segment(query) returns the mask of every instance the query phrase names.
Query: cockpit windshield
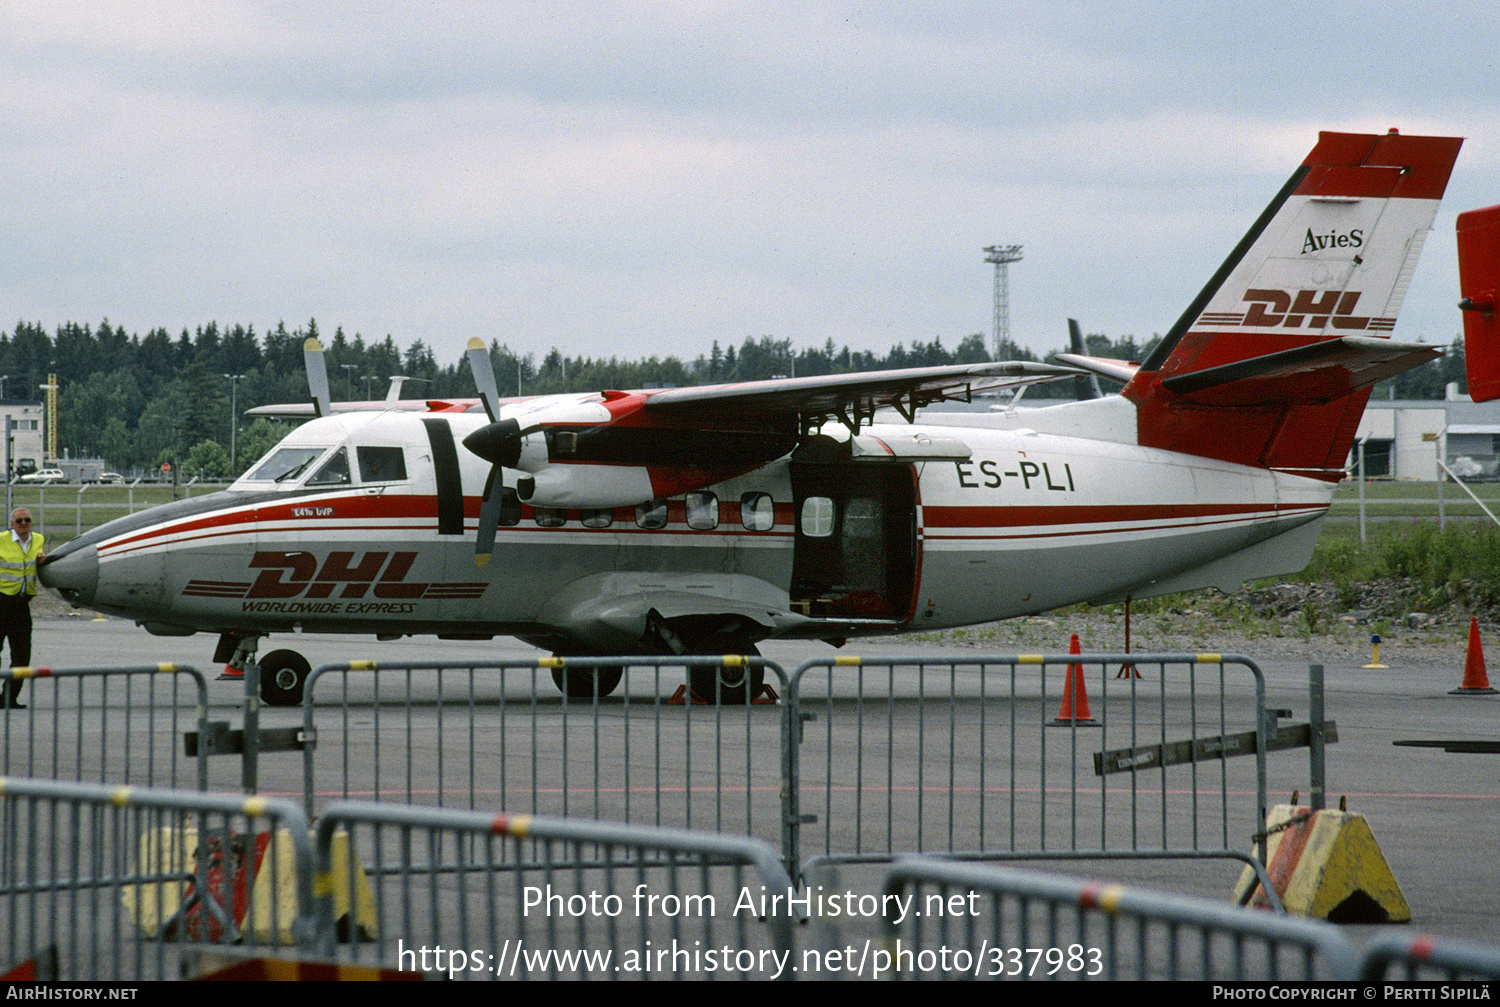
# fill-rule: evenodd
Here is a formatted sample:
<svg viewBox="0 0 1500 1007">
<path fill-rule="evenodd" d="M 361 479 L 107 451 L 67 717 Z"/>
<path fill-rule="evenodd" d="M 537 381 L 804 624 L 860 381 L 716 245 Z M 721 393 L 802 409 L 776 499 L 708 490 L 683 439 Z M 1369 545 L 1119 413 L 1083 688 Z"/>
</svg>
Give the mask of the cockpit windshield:
<svg viewBox="0 0 1500 1007">
<path fill-rule="evenodd" d="M 323 465 L 314 476 L 307 481 L 307 486 L 323 486 L 346 485 L 351 481 L 347 450 L 343 447 L 339 447 L 334 453 Z"/>
<path fill-rule="evenodd" d="M 327 450 L 326 445 L 317 447 L 286 447 L 276 450 L 245 478 L 254 481 L 265 481 L 282 482 L 295 479 L 315 460 Z"/>
</svg>

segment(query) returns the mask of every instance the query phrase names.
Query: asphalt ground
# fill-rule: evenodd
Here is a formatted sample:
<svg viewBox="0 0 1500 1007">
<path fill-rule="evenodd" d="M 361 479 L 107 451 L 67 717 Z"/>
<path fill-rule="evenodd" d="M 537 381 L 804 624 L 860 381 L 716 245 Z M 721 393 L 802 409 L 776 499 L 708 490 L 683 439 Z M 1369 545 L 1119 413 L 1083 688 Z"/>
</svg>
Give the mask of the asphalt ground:
<svg viewBox="0 0 1500 1007">
<path fill-rule="evenodd" d="M 1319 652 L 1316 640 L 1298 654 L 1295 642 L 1281 641 L 1276 655 L 1261 660 L 1268 707 L 1291 709 L 1293 722 L 1307 721 L 1309 664 L 1324 665 L 1326 718 L 1337 722 L 1338 741 L 1327 750 L 1327 787 L 1330 807 L 1344 796 L 1350 810 L 1364 815 L 1414 914 L 1410 930 L 1494 944 L 1500 931 L 1500 843 L 1500 754 L 1450 753 L 1438 748 L 1396 746 L 1400 740 L 1500 741 L 1500 695 L 1450 695 L 1462 677 L 1462 648 L 1427 649 L 1416 655 L 1384 655 L 1391 668 L 1366 669 L 1369 653 Z M 35 661 L 55 668 L 166 662 L 189 663 L 212 675 L 212 637 L 156 638 L 123 621 L 84 616 L 37 619 Z M 364 637 L 308 636 L 267 640 L 261 651 L 293 646 L 314 664 L 369 658 L 386 664 L 438 660 L 466 661 L 529 660 L 538 652 L 514 641 L 459 642 L 424 639 L 382 643 Z M 1064 862 L 1034 861 L 1028 867 L 1219 900 L 1226 900 L 1238 874 L 1238 866 L 1220 861 L 1106 861 Z M 818 644 L 768 644 L 764 655 L 790 671 L 803 660 L 855 653 L 902 658 L 972 658 L 979 650 L 885 639 L 838 652 Z M 545 681 L 532 701 L 529 688 L 507 688 L 502 706 L 512 721 L 533 725 L 517 741 L 549 759 L 563 740 L 534 725 L 556 715 L 561 700 Z M 1309 788 L 1308 751 L 1273 752 L 1268 761 L 1268 787 L 1273 805 Z M 410 717 L 410 751 L 439 752 L 452 734 L 466 730 L 461 717 Z M 261 790 L 300 795 L 302 762 L 283 757 L 262 763 Z M 820 883 L 877 892 L 878 865 L 840 865 L 817 876 Z M 209 717 L 239 724 L 243 695 L 237 683 L 211 682 Z M 775 822 L 774 793 L 759 797 L 769 810 L 755 809 L 752 829 L 736 829 L 736 809 L 721 826 L 727 831 L 760 831 L 766 815 Z M 238 768 L 226 762 L 214 764 L 214 787 L 234 789 Z M 296 724 L 294 710 L 262 710 L 264 724 Z M 373 708 L 374 692 L 353 694 L 355 717 Z M 1252 825 L 1238 817 L 1232 828 L 1244 831 L 1237 848 L 1249 850 Z M 775 780 L 775 752 L 752 756 Z M 443 785 L 420 777 L 424 758 L 403 760 L 417 766 L 419 791 Z M 1356 924 L 1346 931 L 1358 945 L 1376 928 Z M 915 806 L 896 809 L 897 817 L 915 818 L 925 813 Z M 998 653 L 1060 651 L 1062 647 L 1013 648 Z M 577 815 L 611 808 L 574 805 L 568 812 Z M 861 936 L 856 927 L 832 934 L 835 939 Z M 106 729 L 102 752 L 117 749 Z M 1245 759 L 1235 766 L 1235 781 L 1243 780 Z M 1234 683 L 1230 689 L 1240 699 L 1248 686 Z M 1244 785 L 1234 781 L 1229 790 L 1243 797 Z M 1005 759 L 992 753 L 984 761 L 998 765 Z M 717 771 L 700 763 L 695 773 Z M 924 782 L 916 791 L 939 786 Z"/>
</svg>

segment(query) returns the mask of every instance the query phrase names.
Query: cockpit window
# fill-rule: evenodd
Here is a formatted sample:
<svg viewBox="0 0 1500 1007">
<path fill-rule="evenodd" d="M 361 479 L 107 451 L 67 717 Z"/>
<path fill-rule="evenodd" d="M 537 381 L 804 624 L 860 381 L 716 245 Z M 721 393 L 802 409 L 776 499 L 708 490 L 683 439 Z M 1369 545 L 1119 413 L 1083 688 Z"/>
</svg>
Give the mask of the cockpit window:
<svg viewBox="0 0 1500 1007">
<path fill-rule="evenodd" d="M 277 450 L 258 467 L 248 478 L 252 480 L 281 482 L 296 479 L 310 464 L 324 453 L 327 447 L 288 447 Z"/>
<path fill-rule="evenodd" d="M 347 450 L 341 446 L 305 485 L 313 486 L 347 485 L 351 481 Z"/>
<path fill-rule="evenodd" d="M 364 483 L 375 483 L 403 481 L 407 479 L 402 448 L 396 447 L 370 446 L 357 446 L 356 451 L 360 480 Z"/>
</svg>

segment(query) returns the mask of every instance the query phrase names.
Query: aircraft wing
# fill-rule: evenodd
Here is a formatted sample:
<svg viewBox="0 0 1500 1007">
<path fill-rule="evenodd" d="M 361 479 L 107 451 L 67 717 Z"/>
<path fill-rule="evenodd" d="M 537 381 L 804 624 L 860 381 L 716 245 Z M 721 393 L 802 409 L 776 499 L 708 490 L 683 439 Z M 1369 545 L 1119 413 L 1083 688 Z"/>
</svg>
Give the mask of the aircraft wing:
<svg viewBox="0 0 1500 1007">
<path fill-rule="evenodd" d="M 1055 380 L 1082 373 L 1078 368 L 1033 362 L 1000 362 L 768 380 L 733 384 L 684 387 L 651 393 L 644 407 L 656 415 L 726 419 L 802 417 L 805 422 L 825 418 L 838 418 L 848 425 L 870 419 L 878 408 L 893 407 L 909 420 L 917 408 L 940 400 L 969 400 L 973 393 Z"/>
<path fill-rule="evenodd" d="M 801 416 L 808 419 L 835 418 L 868 422 L 878 408 L 893 407 L 909 419 L 916 409 L 936 401 L 955 400 L 968 401 L 973 393 L 1046 382 L 1089 372 L 1087 368 L 1021 361 L 940 366 L 702 386 L 688 386 L 647 393 L 646 410 L 657 415 L 714 419 L 756 420 Z M 440 401 L 413 399 L 394 402 L 334 402 L 326 406 L 329 412 L 374 411 L 393 409 L 428 411 L 465 411 L 480 404 L 478 399 Z M 312 402 L 265 405 L 246 410 L 247 415 L 308 420 L 322 414 Z"/>
</svg>

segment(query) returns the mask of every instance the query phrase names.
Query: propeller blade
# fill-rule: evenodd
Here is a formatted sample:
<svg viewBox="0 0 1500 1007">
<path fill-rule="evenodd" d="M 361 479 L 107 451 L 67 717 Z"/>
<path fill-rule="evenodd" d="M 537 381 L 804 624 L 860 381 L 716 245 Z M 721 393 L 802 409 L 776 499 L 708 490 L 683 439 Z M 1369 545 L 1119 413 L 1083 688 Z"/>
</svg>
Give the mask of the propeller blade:
<svg viewBox="0 0 1500 1007">
<path fill-rule="evenodd" d="M 493 423 L 497 420 L 499 413 L 499 394 L 491 359 L 483 341 L 474 336 L 468 343 L 467 356 L 477 389 L 489 419 Z"/>
<path fill-rule="evenodd" d="M 495 467 L 491 470 L 481 508 L 476 538 L 475 561 L 476 567 L 481 569 L 488 565 L 493 551 L 494 542 L 504 500 L 505 489 L 499 468 Z"/>
<path fill-rule="evenodd" d="M 331 415 L 332 411 L 330 387 L 322 348 L 317 338 L 308 338 L 304 344 L 304 360 L 309 389 L 316 415 L 320 417 Z"/>
<path fill-rule="evenodd" d="M 1099 386 L 1097 378 L 1091 374 L 1080 374 L 1074 376 L 1075 398 L 1080 401 L 1102 398 L 1103 394 Z M 1087 356 L 1088 352 L 1080 326 L 1076 319 L 1068 318 L 1071 352 L 1081 356 Z"/>
</svg>

